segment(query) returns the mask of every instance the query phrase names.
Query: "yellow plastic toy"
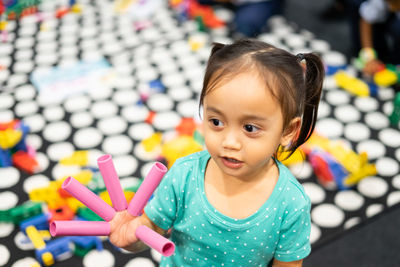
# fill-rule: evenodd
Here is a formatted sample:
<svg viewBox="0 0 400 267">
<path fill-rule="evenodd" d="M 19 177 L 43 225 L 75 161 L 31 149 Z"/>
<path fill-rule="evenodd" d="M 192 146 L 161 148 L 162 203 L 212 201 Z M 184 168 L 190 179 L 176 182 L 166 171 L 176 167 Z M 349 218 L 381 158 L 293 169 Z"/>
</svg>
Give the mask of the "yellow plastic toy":
<svg viewBox="0 0 400 267">
<path fill-rule="evenodd" d="M 31 225 L 26 228 L 26 233 L 29 238 L 34 246 L 37 250 L 43 249 L 47 246 L 46 245 L 38 230 L 37 230 L 35 226 Z M 49 252 L 46 252 L 42 254 L 42 259 L 44 264 L 47 266 L 54 264 L 54 259 L 53 255 Z"/>
<path fill-rule="evenodd" d="M 202 150 L 203 149 L 201 145 L 194 140 L 193 137 L 182 135 L 184 136 L 179 136 L 174 139 L 170 141 L 165 143 L 162 147 L 162 156 L 165 157 L 168 163 L 168 168 L 172 167 L 173 164 L 177 159 Z"/>
<path fill-rule="evenodd" d="M 340 70 L 341 71 L 336 72 L 334 76 L 334 78 L 338 86 L 351 93 L 358 96 L 364 97 L 369 96 L 369 86 L 363 81 L 357 78 L 351 76 L 344 71 Z"/>
<path fill-rule="evenodd" d="M 145 151 L 148 152 L 154 151 L 155 149 L 161 145 L 162 139 L 162 133 L 158 132 L 156 132 L 149 137 L 143 140 L 142 141 L 142 145 Z"/>
<path fill-rule="evenodd" d="M 75 151 L 71 156 L 63 158 L 60 160 L 60 164 L 65 165 L 72 165 L 87 166 L 89 161 L 89 152 L 84 150 L 82 151 Z"/>
<path fill-rule="evenodd" d="M 397 75 L 395 72 L 388 69 L 384 69 L 384 70 L 378 72 L 374 74 L 374 81 L 378 86 L 387 87 L 391 86 L 397 83 L 398 79 Z"/>
<path fill-rule="evenodd" d="M 9 129 L 1 130 L 0 133 L 0 147 L 5 150 L 13 147 L 19 142 L 21 141 L 23 135 L 21 131 L 8 128 Z"/>
</svg>

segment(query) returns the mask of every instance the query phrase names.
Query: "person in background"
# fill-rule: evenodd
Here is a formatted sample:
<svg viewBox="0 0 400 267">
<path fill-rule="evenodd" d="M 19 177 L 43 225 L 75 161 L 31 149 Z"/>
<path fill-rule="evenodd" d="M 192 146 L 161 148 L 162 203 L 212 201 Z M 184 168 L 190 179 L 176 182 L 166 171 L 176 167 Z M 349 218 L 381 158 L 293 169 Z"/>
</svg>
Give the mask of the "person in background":
<svg viewBox="0 0 400 267">
<path fill-rule="evenodd" d="M 360 12 L 360 35 L 361 55 L 364 56 L 367 61 L 363 70 L 364 73 L 371 75 L 378 71 L 381 66 L 385 63 L 400 64 L 400 0 L 367 0 L 360 5 L 359 14 Z"/>
<path fill-rule="evenodd" d="M 233 25 L 234 31 L 238 33 L 243 37 L 255 37 L 261 33 L 266 26 L 267 21 L 274 15 L 278 15 L 283 13 L 283 8 L 284 0 L 198 0 L 198 3 L 205 5 L 220 5 L 225 6 L 233 10 L 235 15 L 234 16 Z"/>
<path fill-rule="evenodd" d="M 309 138 L 315 127 L 324 76 L 324 67 L 319 57 L 312 53 L 294 55 L 286 51 L 254 39 L 243 39 L 228 45 L 214 43 L 204 77 L 200 101 L 206 150 L 178 159 L 167 173 L 141 216 L 135 218 L 125 211 L 118 213 L 110 223 L 111 233 L 108 239 L 115 245 L 135 252 L 141 247 L 135 235 L 137 226 L 145 225 L 160 233 L 171 230 L 171 240 L 177 245 L 173 256 L 162 258 L 160 266 L 262 266 L 299 267 L 311 250 L 310 241 L 311 220 L 310 215 L 311 203 L 302 186 L 291 173 L 277 158 L 279 151 L 292 153 Z"/>
</svg>

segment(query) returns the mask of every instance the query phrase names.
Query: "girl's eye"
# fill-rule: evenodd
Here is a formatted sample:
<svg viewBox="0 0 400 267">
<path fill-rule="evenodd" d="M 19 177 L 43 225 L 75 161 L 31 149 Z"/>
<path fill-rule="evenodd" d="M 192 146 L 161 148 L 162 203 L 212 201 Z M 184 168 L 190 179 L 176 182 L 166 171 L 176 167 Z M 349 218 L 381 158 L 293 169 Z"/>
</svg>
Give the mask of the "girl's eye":
<svg viewBox="0 0 400 267">
<path fill-rule="evenodd" d="M 220 120 L 216 119 L 212 119 L 210 120 L 213 125 L 214 126 L 218 126 L 216 127 L 221 126 L 222 126 L 222 122 Z"/>
<path fill-rule="evenodd" d="M 245 125 L 244 128 L 246 131 L 252 133 L 252 132 L 256 132 L 258 129 L 256 126 L 252 125 Z"/>
</svg>

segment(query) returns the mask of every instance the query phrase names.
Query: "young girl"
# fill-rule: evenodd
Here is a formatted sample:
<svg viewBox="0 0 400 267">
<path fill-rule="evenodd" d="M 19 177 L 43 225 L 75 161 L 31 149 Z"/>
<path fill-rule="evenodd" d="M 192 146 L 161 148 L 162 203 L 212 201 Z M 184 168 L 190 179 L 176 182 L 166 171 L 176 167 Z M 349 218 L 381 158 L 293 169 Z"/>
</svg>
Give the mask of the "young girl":
<svg viewBox="0 0 400 267">
<path fill-rule="evenodd" d="M 310 202 L 302 187 L 286 167 L 275 158 L 279 149 L 292 152 L 309 138 L 315 126 L 324 73 L 323 65 L 318 57 L 312 53 L 295 55 L 257 40 L 245 39 L 230 45 L 214 44 L 207 67 L 200 99 L 203 116 L 203 131 L 207 150 L 177 160 L 164 178 L 142 216 L 134 218 L 125 211 L 119 212 L 111 222 L 110 241 L 115 245 L 133 251 L 141 247 L 134 234 L 138 225 L 145 225 L 161 233 L 172 228 L 171 237 L 176 246 L 175 253 L 170 257 L 162 259 L 161 266 L 263 266 L 270 264 L 277 266 L 302 266 L 302 261 L 310 252 Z"/>
</svg>

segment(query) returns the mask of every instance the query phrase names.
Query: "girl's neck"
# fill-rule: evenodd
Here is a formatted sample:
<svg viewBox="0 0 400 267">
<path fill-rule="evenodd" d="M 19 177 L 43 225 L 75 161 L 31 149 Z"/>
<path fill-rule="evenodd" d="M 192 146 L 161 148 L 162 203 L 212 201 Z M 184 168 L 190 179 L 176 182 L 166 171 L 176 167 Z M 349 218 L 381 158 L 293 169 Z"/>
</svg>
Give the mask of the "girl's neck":
<svg viewBox="0 0 400 267">
<path fill-rule="evenodd" d="M 265 167 L 256 172 L 251 176 L 242 177 L 232 176 L 228 175 L 221 171 L 221 170 L 211 157 L 206 170 L 210 175 L 211 180 L 206 182 L 213 184 L 218 188 L 224 189 L 228 192 L 233 193 L 239 191 L 243 191 L 243 188 L 247 188 L 260 185 L 267 179 L 273 181 L 274 181 L 273 177 L 276 177 L 276 181 L 279 175 L 279 171 L 274 159 L 270 159 Z"/>
</svg>

